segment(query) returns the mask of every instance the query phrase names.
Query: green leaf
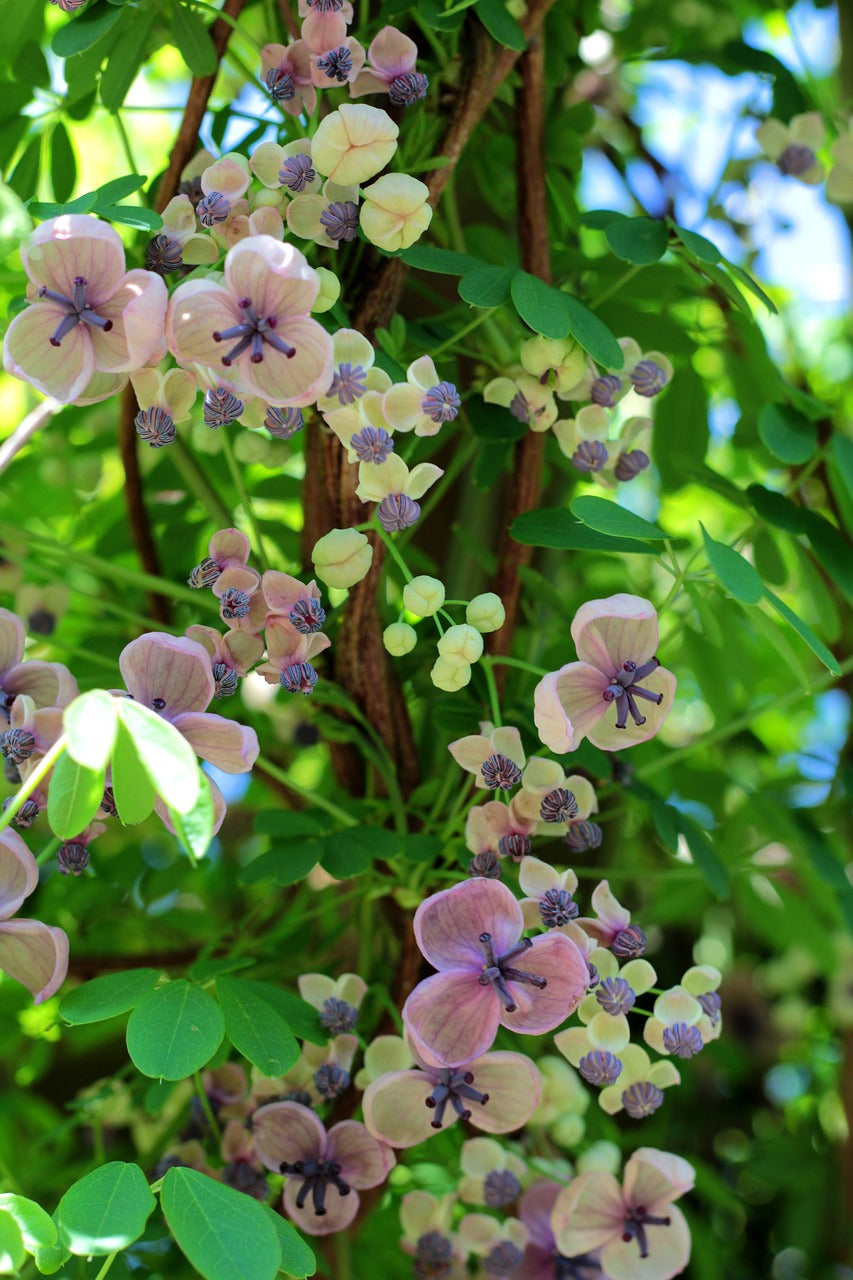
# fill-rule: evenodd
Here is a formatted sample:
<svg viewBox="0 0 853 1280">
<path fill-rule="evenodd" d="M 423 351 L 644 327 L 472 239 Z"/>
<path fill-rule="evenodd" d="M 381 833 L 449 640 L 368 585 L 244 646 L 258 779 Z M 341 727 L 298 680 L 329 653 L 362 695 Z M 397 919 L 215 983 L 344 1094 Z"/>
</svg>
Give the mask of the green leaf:
<svg viewBox="0 0 853 1280">
<path fill-rule="evenodd" d="M 4 1275 L 13 1274 L 18 1274 L 26 1259 L 27 1250 L 25 1249 L 19 1228 L 14 1218 L 0 1210 L 0 1274 Z"/>
<path fill-rule="evenodd" d="M 0 1197 L 0 1211 L 11 1216 L 17 1225 L 24 1245 L 31 1254 L 37 1246 L 49 1246 L 55 1244 L 58 1236 L 56 1224 L 47 1212 L 37 1203 L 20 1195 L 4 1192 Z"/>
<path fill-rule="evenodd" d="M 325 838 L 321 837 L 303 840 L 288 846 L 276 847 L 254 859 L 243 868 L 240 874 L 240 882 L 246 886 L 270 879 L 282 888 L 302 881 L 325 854 Z"/>
<path fill-rule="evenodd" d="M 214 74 L 218 64 L 217 55 L 206 26 L 197 12 L 180 3 L 174 6 L 172 18 L 173 32 L 176 45 L 192 75 L 199 78 Z"/>
<path fill-rule="evenodd" d="M 48 822 L 54 834 L 64 840 L 73 838 L 84 830 L 100 806 L 104 791 L 105 771 L 89 769 L 77 763 L 64 751 L 58 759 L 51 775 L 48 797 Z"/>
<path fill-rule="evenodd" d="M 113 1161 L 98 1168 L 70 1187 L 59 1202 L 56 1213 L 60 1236 L 73 1254 L 102 1256 L 125 1248 L 141 1235 L 156 1203 L 141 1169 L 135 1164 Z"/>
<path fill-rule="evenodd" d="M 310 1246 L 289 1222 L 267 1205 L 262 1205 L 274 1226 L 278 1239 L 282 1259 L 281 1268 L 287 1275 L 301 1280 L 305 1277 L 314 1275 L 317 1268 L 316 1258 Z"/>
<path fill-rule="evenodd" d="M 303 1040 L 308 1040 L 314 1044 L 326 1045 L 328 1041 L 328 1034 L 320 1022 L 318 1011 L 296 994 L 268 983 L 247 979 L 240 979 L 252 987 L 259 997 L 263 999 L 279 1013 L 290 1028 L 294 1035 Z"/>
<path fill-rule="evenodd" d="M 756 604 L 763 594 L 764 588 L 761 578 L 751 564 L 736 550 L 711 538 L 700 522 L 707 556 L 716 577 L 726 590 L 736 599 L 745 604 Z"/>
<path fill-rule="evenodd" d="M 605 237 L 609 246 L 615 255 L 623 260 L 638 266 L 650 265 L 658 261 L 667 250 L 669 239 L 667 228 L 664 222 L 645 217 L 627 217 L 610 222 L 605 229 Z"/>
<path fill-rule="evenodd" d="M 720 266 L 707 263 L 702 266 L 703 274 L 733 303 L 735 307 L 751 320 L 753 319 L 752 309 L 740 291 L 734 283 Z"/>
<path fill-rule="evenodd" d="M 778 308 L 761 288 L 740 266 L 722 258 L 728 272 L 741 284 L 751 292 L 758 300 L 762 302 L 770 314 L 778 314 Z"/>
<path fill-rule="evenodd" d="M 465 273 L 459 282 L 458 292 L 462 300 L 478 308 L 492 308 L 503 304 L 509 299 L 512 282 L 517 270 L 511 266 L 482 266 Z"/>
<path fill-rule="evenodd" d="M 759 435 L 766 448 L 776 457 L 786 463 L 796 465 L 807 462 L 814 454 L 818 442 L 816 426 L 788 405 L 766 404 L 760 409 L 757 419 L 757 427 Z"/>
<path fill-rule="evenodd" d="M 462 276 L 485 264 L 473 256 L 428 245 L 416 244 L 402 252 L 399 256 L 407 265 L 424 271 L 455 276 Z"/>
<path fill-rule="evenodd" d="M 285 1019 L 257 990 L 253 981 L 221 976 L 216 978 L 216 989 L 224 1017 L 226 1034 L 236 1049 L 267 1077 L 281 1077 L 299 1058 L 300 1048 Z"/>
<path fill-rule="evenodd" d="M 215 817 L 210 785 L 207 775 L 199 768 L 199 796 L 192 810 L 186 814 L 181 814 L 173 808 L 169 808 L 170 819 L 180 842 L 191 858 L 199 860 L 205 856 L 212 840 Z"/>
<path fill-rule="evenodd" d="M 670 224 L 690 256 L 700 262 L 713 265 L 719 262 L 722 255 L 716 245 L 705 237 L 697 233 L 678 226 L 674 222 Z"/>
<path fill-rule="evenodd" d="M 75 762 L 92 770 L 103 770 L 109 761 L 115 741 L 118 724 L 116 701 L 113 696 L 104 690 L 93 690 L 80 695 L 71 702 L 63 713 L 63 726 L 68 738 L 68 754 Z"/>
<path fill-rule="evenodd" d="M 62 202 L 71 197 L 76 182 L 77 174 L 76 157 L 67 130 L 62 122 L 58 121 L 51 134 L 50 144 L 51 152 L 51 183 L 55 200 Z"/>
<path fill-rule="evenodd" d="M 96 4 L 83 11 L 81 14 L 58 29 L 54 35 L 51 44 L 52 51 L 59 57 L 66 58 L 90 48 L 118 23 L 122 17 L 122 9 Z"/>
<path fill-rule="evenodd" d="M 154 987 L 160 976 L 158 970 L 151 968 L 139 968 L 97 977 L 69 992 L 60 1003 L 60 1015 L 68 1024 L 79 1025 L 100 1022 L 130 1010 Z"/>
<path fill-rule="evenodd" d="M 853 442 L 839 432 L 835 432 L 832 437 L 831 450 L 833 459 L 842 478 L 849 495 L 853 499 Z"/>
<path fill-rule="evenodd" d="M 518 515 L 510 529 L 510 535 L 516 541 L 526 545 L 565 549 L 598 550 L 611 553 L 653 554 L 653 549 L 644 542 L 631 538 L 612 537 L 598 532 L 577 520 L 570 511 L 562 508 L 542 508 Z"/>
<path fill-rule="evenodd" d="M 511 284 L 511 296 L 517 312 L 521 318 L 530 328 L 548 338 L 561 339 L 567 336 L 571 328 L 572 316 L 567 295 L 545 283 L 535 275 L 519 270 L 514 275 Z"/>
<path fill-rule="evenodd" d="M 8 180 L 9 187 L 23 200 L 29 199 L 35 192 L 38 185 L 41 160 L 42 135 L 39 135 L 31 139 L 17 163 Z"/>
<path fill-rule="evenodd" d="M 570 295 L 564 293 L 570 318 L 570 334 L 583 349 L 598 363 L 608 368 L 617 370 L 624 366 L 624 355 L 612 331 L 586 306 Z"/>
<path fill-rule="evenodd" d="M 161 1193 L 161 1204 L 169 1228 L 177 1243 L 193 1267 L 207 1280 L 274 1280 L 283 1260 L 277 1232 L 262 1205 L 248 1196 L 232 1189 L 193 1169 L 178 1167 L 167 1170 Z"/>
<path fill-rule="evenodd" d="M 100 79 L 100 97 L 103 104 L 108 110 L 115 112 L 123 105 L 125 98 L 142 66 L 146 56 L 149 35 L 156 16 L 150 6 L 143 10 L 130 11 L 130 15 L 123 24 L 120 34 L 110 50 L 106 65 Z"/>
<path fill-rule="evenodd" d="M 198 800 L 200 786 L 199 768 L 196 757 L 189 743 L 172 724 L 152 710 L 130 699 L 118 700 L 119 714 L 131 735 L 143 767 L 155 789 L 169 807 L 181 814 L 189 814 Z"/>
<path fill-rule="evenodd" d="M 663 488 L 668 491 L 675 490 L 697 478 L 695 469 L 703 467 L 710 437 L 707 393 L 703 379 L 697 374 L 689 362 L 679 368 L 665 394 L 656 400 L 654 414 L 655 461 L 659 471 Z"/>
<path fill-rule="evenodd" d="M 0 181 L 0 261 L 20 245 L 25 236 L 32 230 L 32 219 L 19 196 L 4 183 Z"/>
<path fill-rule="evenodd" d="M 835 676 L 841 676 L 841 669 L 837 661 L 832 654 L 815 635 L 811 629 L 775 594 L 765 587 L 764 592 L 764 597 L 776 611 L 795 630 L 828 670 Z"/>
<path fill-rule="evenodd" d="M 150 232 L 157 232 L 163 224 L 161 215 L 150 209 L 142 207 L 121 204 L 119 205 L 99 206 L 97 210 L 98 214 L 105 219 L 138 229 Z"/>
<path fill-rule="evenodd" d="M 527 45 L 521 26 L 509 11 L 503 0 L 476 0 L 475 13 L 491 36 L 500 44 L 517 52 L 523 52 Z"/>
<path fill-rule="evenodd" d="M 717 897 L 723 899 L 729 897 L 730 887 L 728 871 L 720 859 L 709 837 L 694 820 L 679 810 L 676 819 L 692 856 L 694 863 L 700 871 Z"/>
<path fill-rule="evenodd" d="M 124 825 L 135 825 L 149 816 L 154 807 L 156 793 L 137 751 L 134 741 L 123 722 L 119 719 L 111 766 L 111 784 L 119 818 Z"/>
<path fill-rule="evenodd" d="M 182 978 L 155 989 L 137 1005 L 129 1019 L 126 1036 L 128 1052 L 137 1069 L 145 1075 L 166 1080 L 180 1080 L 190 1076 L 206 1064 L 218 1049 L 224 1035 L 224 1020 L 219 1006 L 207 993 Z"/>
<path fill-rule="evenodd" d="M 481 439 L 492 442 L 513 442 L 521 439 L 528 431 L 527 424 L 518 420 L 503 406 L 488 404 L 479 396 L 474 396 L 465 406 L 468 420 L 474 434 Z"/>
<path fill-rule="evenodd" d="M 98 207 L 114 204 L 141 189 L 147 180 L 146 176 L 138 174 L 132 174 L 113 179 L 98 188 L 92 193 L 95 197 Z"/>
<path fill-rule="evenodd" d="M 658 526 L 609 500 L 591 496 L 583 496 L 575 499 L 570 503 L 570 511 L 586 525 L 602 534 L 619 537 L 636 538 L 642 540 L 664 540 L 669 536 Z"/>
<path fill-rule="evenodd" d="M 370 867 L 374 852 L 366 840 L 352 839 L 352 834 L 357 828 L 350 828 L 343 832 L 325 838 L 323 855 L 321 861 L 325 870 L 338 879 L 344 879 L 364 873 Z"/>
<path fill-rule="evenodd" d="M 41 1274 L 50 1275 L 58 1271 L 71 1258 L 71 1252 L 63 1242 L 52 1245 L 38 1245 L 35 1250 L 34 1259 L 38 1270 Z"/>
</svg>

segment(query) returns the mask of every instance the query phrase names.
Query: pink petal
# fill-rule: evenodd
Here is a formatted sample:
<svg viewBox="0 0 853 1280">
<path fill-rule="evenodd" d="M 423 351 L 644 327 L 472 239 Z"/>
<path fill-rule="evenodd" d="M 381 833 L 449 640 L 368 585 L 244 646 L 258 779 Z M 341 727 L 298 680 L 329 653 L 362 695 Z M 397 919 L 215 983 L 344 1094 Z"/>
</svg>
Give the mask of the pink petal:
<svg viewBox="0 0 853 1280">
<path fill-rule="evenodd" d="M 296 1202 L 304 1181 L 296 1175 L 287 1179 L 284 1192 L 284 1207 L 288 1216 L 300 1230 L 310 1235 L 321 1236 L 328 1235 L 345 1229 L 350 1226 L 357 1214 L 359 1206 L 359 1197 L 357 1191 L 351 1191 L 347 1196 L 342 1196 L 333 1185 L 328 1187 L 325 1200 L 326 1213 L 319 1215 L 314 1211 L 311 1194 L 307 1195 L 304 1207 L 298 1210 Z"/>
<path fill-rule="evenodd" d="M 576 645 L 579 659 L 596 667 L 610 677 L 629 659 L 641 665 L 654 655 L 658 640 L 657 614 L 649 600 L 633 595 L 620 593 L 605 599 L 589 601 L 580 607 L 571 625 L 571 633 Z"/>
<path fill-rule="evenodd" d="M 557 697 L 573 733 L 575 747 L 590 731 L 612 706 L 603 699 L 603 694 L 609 683 L 609 678 L 605 678 L 595 667 L 583 662 L 575 662 L 566 665 L 558 672 L 555 687 Z"/>
<path fill-rule="evenodd" d="M 90 329 L 96 369 L 105 372 L 133 372 L 147 364 L 157 350 L 163 337 L 168 295 L 165 284 L 160 276 L 146 270 L 133 270 L 126 275 L 120 287 L 109 300 L 99 305 L 98 314 L 114 323 L 109 332 L 96 328 Z"/>
<path fill-rule="evenodd" d="M 331 337 L 318 322 L 306 316 L 289 316 L 280 321 L 276 333 L 287 344 L 296 348 L 296 354 L 290 359 L 268 347 L 264 347 L 264 359 L 258 364 L 251 364 L 248 350 L 238 359 L 240 375 L 244 385 L 250 393 L 279 406 L 299 406 L 312 403 L 328 384 L 331 378 L 333 354 Z"/>
<path fill-rule="evenodd" d="M 302 39 L 311 52 L 318 54 L 340 45 L 346 37 L 347 24 L 342 13 L 331 10 L 322 13 L 313 8 L 303 19 L 301 30 Z"/>
<path fill-rule="evenodd" d="M 269 570 L 264 573 L 262 580 L 262 588 L 270 613 L 287 615 L 297 600 L 308 596 L 308 591 L 301 581 L 290 575 L 274 570 Z"/>
<path fill-rule="evenodd" d="M 230 631 L 223 641 L 223 649 L 225 653 L 227 665 L 236 670 L 241 675 L 245 675 L 254 664 L 259 661 L 263 654 L 264 646 L 263 640 L 258 636 L 242 631 Z"/>
<path fill-rule="evenodd" d="M 38 868 L 34 858 L 21 837 L 17 832 L 7 828 L 0 835 L 0 920 L 7 920 L 16 913 L 26 898 L 32 893 L 38 882 Z"/>
<path fill-rule="evenodd" d="M 280 322 L 286 317 L 308 315 L 319 291 L 319 278 L 302 253 L 291 244 L 278 241 L 269 236 L 252 236 L 243 240 L 228 252 L 225 262 L 225 283 L 236 298 L 250 298 L 258 316 L 275 316 Z"/>
<path fill-rule="evenodd" d="M 377 34 L 368 47 L 368 58 L 372 67 L 385 73 L 390 79 L 413 70 L 416 63 L 418 51 L 415 42 L 392 26 L 384 26 Z"/>
<path fill-rule="evenodd" d="M 49 340 L 59 323 L 69 312 L 59 304 L 45 299 L 32 303 L 12 320 L 6 333 L 3 351 L 4 368 L 14 376 L 29 382 L 38 390 L 62 403 L 68 403 L 81 394 L 96 370 L 89 327 L 81 323 L 64 336 L 59 347 L 52 347 Z"/>
<path fill-rule="evenodd" d="M 530 948 L 520 954 L 514 962 L 518 969 L 546 979 L 548 985 L 542 989 L 508 980 L 507 986 L 518 1008 L 510 1014 L 501 1005 L 500 1022 L 512 1030 L 532 1034 L 540 1034 L 558 1027 L 577 1007 L 585 995 L 589 974 L 587 963 L 575 943 L 564 934 L 554 931 L 537 937 Z"/>
<path fill-rule="evenodd" d="M 299 1160 L 322 1159 L 326 1145 L 326 1133 L 321 1121 L 311 1109 L 294 1102 L 285 1101 L 269 1104 L 258 1108 L 252 1115 L 252 1129 L 256 1152 L 263 1166 L 278 1174 L 282 1163 L 292 1164 Z"/>
<path fill-rule="evenodd" d="M 644 1205 L 651 1214 L 665 1213 L 665 1207 L 692 1189 L 695 1182 L 695 1170 L 686 1160 L 678 1156 L 652 1148 L 641 1148 L 635 1151 L 625 1166 L 623 1182 L 626 1200 L 635 1206 Z"/>
<path fill-rule="evenodd" d="M 183 637 L 175 637 L 165 633 L 151 632 L 126 645 L 119 659 L 119 667 L 127 689 L 136 700 L 150 708 L 155 699 L 163 699 L 166 705 L 159 709 L 165 718 L 171 720 L 182 712 L 203 711 L 213 698 L 214 682 L 207 653 L 198 643 Z"/>
<path fill-rule="evenodd" d="M 170 301 L 166 317 L 166 337 L 169 350 L 182 361 L 194 361 L 221 370 L 223 355 L 227 353 L 228 344 L 214 341 L 212 334 L 232 327 L 242 322 L 242 314 L 235 298 L 223 287 L 209 280 L 194 280 L 178 286 Z"/>
<path fill-rule="evenodd" d="M 173 726 L 185 737 L 199 757 L 225 772 L 231 774 L 245 773 L 251 769 L 259 753 L 259 745 L 255 730 L 219 715 L 202 712 L 186 712 L 172 717 Z"/>
<path fill-rule="evenodd" d="M 559 1193 L 553 1209 L 552 1224 L 558 1249 L 563 1254 L 570 1257 L 590 1252 L 607 1244 L 612 1240 L 620 1240 L 626 1211 L 621 1188 L 614 1175 L 598 1171 L 581 1174 Z M 639 1251 L 634 1244 L 635 1255 Z"/>
<path fill-rule="evenodd" d="M 434 1087 L 433 1081 L 424 1071 L 410 1070 L 401 1072 L 392 1072 L 382 1076 L 368 1085 L 362 1101 L 365 1125 L 378 1138 L 394 1147 L 410 1147 L 420 1144 L 439 1131 L 432 1127 L 435 1112 L 426 1106 L 426 1100 L 431 1094 Z M 455 1111 L 449 1107 L 445 1113 L 442 1128 L 448 1128 L 457 1118 Z"/>
<path fill-rule="evenodd" d="M 230 565 L 246 565 L 251 551 L 251 547 L 249 539 L 246 535 L 234 528 L 227 528 L 216 532 L 210 539 L 208 550 L 210 555 L 222 569 Z"/>
<path fill-rule="evenodd" d="M 477 775 L 477 785 L 482 788 L 486 786 L 480 774 L 481 767 L 486 758 L 492 753 L 491 743 L 488 738 L 483 735 L 469 735 L 452 742 L 448 745 L 449 752 L 461 767 L 467 771 Z"/>
<path fill-rule="evenodd" d="M 639 682 L 640 686 L 654 693 L 664 695 L 660 705 L 637 699 L 637 705 L 645 719 L 645 724 L 637 725 L 629 714 L 625 729 L 616 729 L 616 712 L 612 703 L 608 706 L 606 714 L 587 733 L 590 742 L 603 750 L 610 751 L 632 746 L 649 739 L 657 733 L 672 709 L 677 685 L 676 677 L 662 666 Z"/>
<path fill-rule="evenodd" d="M 467 1064 L 467 1068 L 474 1076 L 473 1087 L 488 1095 L 488 1101 L 483 1106 L 472 1102 L 470 1124 L 483 1131 L 495 1134 L 510 1133 L 524 1126 L 538 1106 L 541 1095 L 542 1079 L 537 1066 L 525 1055 L 507 1051 L 495 1051 Z"/>
<path fill-rule="evenodd" d="M 326 1153 L 326 1158 L 340 1164 L 342 1179 L 358 1190 L 370 1188 L 383 1182 L 396 1162 L 396 1158 L 388 1145 L 375 1138 L 362 1123 L 346 1119 L 329 1129 Z"/>
<path fill-rule="evenodd" d="M 87 282 L 87 298 L 96 308 L 113 294 L 126 270 L 124 250 L 121 239 L 115 230 L 105 223 L 85 215 L 63 215 L 39 225 L 20 248 L 25 271 L 33 282 L 70 297 L 73 293 L 75 277 L 84 277 Z"/>
<path fill-rule="evenodd" d="M 478 977 L 484 966 L 484 955 L 478 936 L 486 932 L 490 934 L 496 955 L 502 955 L 518 941 L 523 927 L 521 910 L 515 897 L 507 887 L 498 881 L 473 877 L 449 889 L 438 892 L 421 903 L 414 916 L 414 931 L 418 945 L 426 958 L 436 969 L 466 968 Z"/>
<path fill-rule="evenodd" d="M 67 936 L 63 930 L 34 920 L 19 919 L 0 924 L 0 970 L 29 989 L 36 1004 L 40 1004 L 60 988 L 67 974 L 69 947 Z"/>
<path fill-rule="evenodd" d="M 23 621 L 15 614 L 6 608 L 0 608 L 0 676 L 20 662 L 24 652 L 26 639 L 26 631 Z"/>
<path fill-rule="evenodd" d="M 536 1182 L 530 1189 L 526 1191 L 519 1202 L 519 1217 L 528 1230 L 531 1243 L 552 1254 L 554 1250 L 554 1235 L 551 1225 L 551 1216 L 558 1196 L 562 1188 L 558 1183 L 542 1180 Z"/>
<path fill-rule="evenodd" d="M 683 1271 L 690 1259 L 691 1241 L 689 1228 L 683 1215 L 677 1207 L 671 1206 L 665 1211 L 670 1220 L 670 1226 L 646 1226 L 649 1255 L 643 1260 L 639 1254 L 639 1247 L 635 1239 L 627 1243 L 620 1238 L 611 1241 L 601 1252 L 601 1264 L 603 1272 L 612 1280 L 667 1280 Z"/>
<path fill-rule="evenodd" d="M 370 94 L 387 93 L 389 87 L 388 78 L 366 68 L 359 72 L 355 80 L 350 83 L 350 98 L 356 98 Z"/>
<path fill-rule="evenodd" d="M 534 722 L 541 741 L 551 750 L 557 754 L 563 754 L 573 749 L 575 745 L 575 733 L 571 722 L 566 713 L 557 690 L 558 679 L 568 668 L 564 667 L 558 671 L 547 674 L 536 686 L 534 692 Z"/>
<path fill-rule="evenodd" d="M 6 693 L 14 695 L 24 694 L 32 698 L 36 705 L 41 707 L 54 706 L 64 706 L 77 695 L 76 682 L 64 666 L 39 660 L 29 660 L 7 670 L 3 675 L 2 686 Z"/>
<path fill-rule="evenodd" d="M 491 1047 L 497 1031 L 501 1007 L 493 986 L 480 986 L 475 973 L 468 971 L 452 970 L 429 977 L 417 985 L 406 1001 L 402 1011 L 404 1020 L 412 1032 L 419 1052 L 423 1047 L 430 1058 L 442 1066 L 458 1066 L 482 1055 Z"/>
</svg>

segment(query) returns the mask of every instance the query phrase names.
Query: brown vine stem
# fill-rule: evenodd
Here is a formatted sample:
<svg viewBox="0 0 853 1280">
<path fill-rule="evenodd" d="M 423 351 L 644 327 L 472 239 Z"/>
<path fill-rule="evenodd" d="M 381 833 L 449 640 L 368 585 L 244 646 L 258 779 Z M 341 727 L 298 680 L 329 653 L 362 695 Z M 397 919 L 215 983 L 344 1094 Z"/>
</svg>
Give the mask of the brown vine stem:
<svg viewBox="0 0 853 1280">
<path fill-rule="evenodd" d="M 134 544 L 145 572 L 154 576 L 161 576 L 161 565 L 144 500 L 142 476 L 139 464 L 138 445 L 134 422 L 138 407 L 133 386 L 129 382 L 122 395 L 119 420 L 119 449 L 125 477 L 125 503 Z M 216 78 L 215 74 L 193 79 L 176 140 L 171 152 L 168 165 L 158 187 L 154 208 L 161 213 L 177 191 L 181 172 L 192 156 L 197 145 L 199 131 Z M 228 22 L 218 17 L 209 30 L 216 53 L 218 63 L 223 56 L 232 28 Z M 170 601 L 153 591 L 149 596 L 149 611 L 151 618 L 164 625 L 170 624 Z M 222 11 L 233 20 L 239 16 L 247 0 L 226 0 Z"/>
</svg>

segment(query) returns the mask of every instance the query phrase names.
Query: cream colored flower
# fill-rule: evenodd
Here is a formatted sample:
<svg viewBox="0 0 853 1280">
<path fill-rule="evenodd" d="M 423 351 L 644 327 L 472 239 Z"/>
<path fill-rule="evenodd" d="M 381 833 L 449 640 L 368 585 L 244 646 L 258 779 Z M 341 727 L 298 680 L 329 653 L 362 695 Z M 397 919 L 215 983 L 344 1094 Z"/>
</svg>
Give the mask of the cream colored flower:
<svg viewBox="0 0 853 1280">
<path fill-rule="evenodd" d="M 319 173 L 340 185 L 361 184 L 378 174 L 392 158 L 397 147 L 398 127 L 384 110 L 361 104 L 345 104 L 322 120 L 312 140 L 311 155 L 314 166 Z"/>
<path fill-rule="evenodd" d="M 315 543 L 312 553 L 312 559 L 317 577 L 328 586 L 345 588 L 353 586 L 367 575 L 373 559 L 373 549 L 364 533 L 350 528 L 332 530 Z"/>
<path fill-rule="evenodd" d="M 429 190 L 425 184 L 407 174 L 387 174 L 363 190 L 363 202 L 360 212 L 360 226 L 366 237 L 379 248 L 392 252 L 407 248 L 416 242 L 430 224 L 433 212 L 428 203 Z"/>
</svg>

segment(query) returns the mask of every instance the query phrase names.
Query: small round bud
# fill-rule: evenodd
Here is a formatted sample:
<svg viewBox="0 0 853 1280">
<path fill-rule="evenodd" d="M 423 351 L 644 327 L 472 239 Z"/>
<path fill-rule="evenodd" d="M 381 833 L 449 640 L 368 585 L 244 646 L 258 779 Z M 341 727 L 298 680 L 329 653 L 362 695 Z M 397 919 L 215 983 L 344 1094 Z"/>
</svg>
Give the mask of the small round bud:
<svg viewBox="0 0 853 1280">
<path fill-rule="evenodd" d="M 479 631 L 467 624 L 459 624 L 449 627 L 438 642 L 437 649 L 442 658 L 450 665 L 461 664 L 468 666 L 479 659 L 483 652 L 483 640 Z"/>
<path fill-rule="evenodd" d="M 320 290 L 311 308 L 312 314 L 317 314 L 327 311 L 333 307 L 340 297 L 341 287 L 339 279 L 335 273 L 325 267 L 314 267 L 315 271 L 320 279 Z"/>
<path fill-rule="evenodd" d="M 317 541 L 314 546 L 312 556 L 316 576 L 329 587 L 348 588 L 362 580 L 368 574 L 373 558 L 373 549 L 365 533 L 349 528 L 332 530 Z"/>
<path fill-rule="evenodd" d="M 499 596 L 492 592 L 488 592 L 475 596 L 466 607 L 466 622 L 480 633 L 489 633 L 499 630 L 505 620 L 505 610 Z"/>
<path fill-rule="evenodd" d="M 417 633 L 413 627 L 405 623 L 395 623 L 388 626 L 383 633 L 383 643 L 386 650 L 394 656 L 402 656 L 412 651 L 417 641 Z"/>
<path fill-rule="evenodd" d="M 432 616 L 443 606 L 446 594 L 444 584 L 439 580 L 428 575 L 419 575 L 406 585 L 403 590 L 403 602 L 408 611 L 420 617 Z"/>
<path fill-rule="evenodd" d="M 471 681 L 471 666 L 463 662 L 449 663 L 444 657 L 440 656 L 433 666 L 430 674 L 433 684 L 437 687 L 448 692 L 455 692 L 464 687 Z"/>
</svg>

